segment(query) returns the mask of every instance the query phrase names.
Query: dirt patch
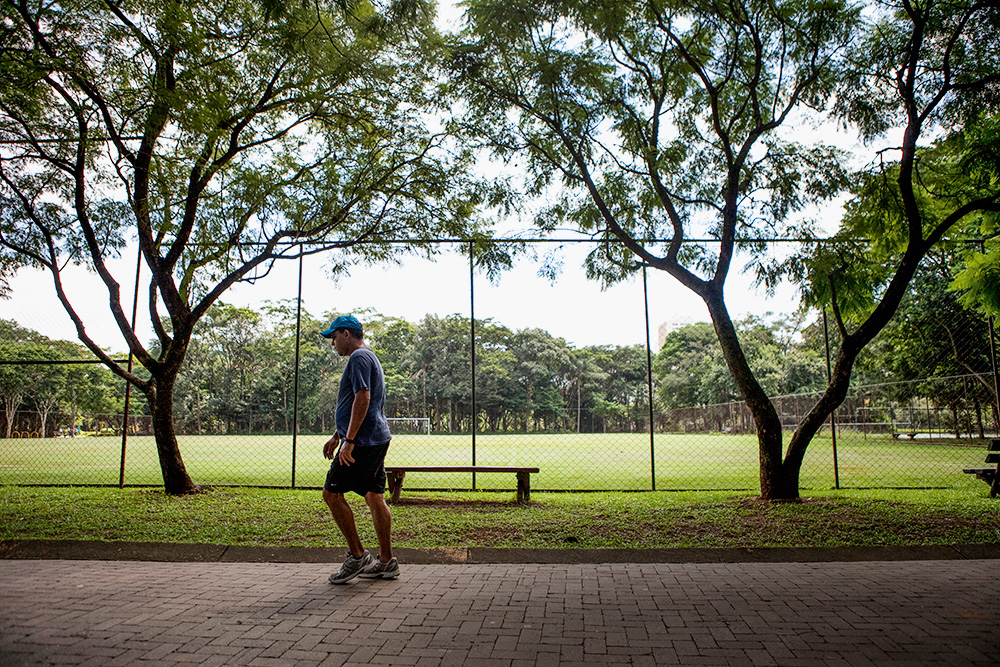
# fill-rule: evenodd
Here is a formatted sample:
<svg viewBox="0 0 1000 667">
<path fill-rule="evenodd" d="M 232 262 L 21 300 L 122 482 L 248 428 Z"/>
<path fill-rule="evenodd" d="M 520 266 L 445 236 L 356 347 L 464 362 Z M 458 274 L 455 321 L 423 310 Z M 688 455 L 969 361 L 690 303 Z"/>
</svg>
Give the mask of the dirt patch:
<svg viewBox="0 0 1000 667">
<path fill-rule="evenodd" d="M 514 500 L 509 501 L 464 499 L 407 497 L 402 496 L 397 502 L 393 503 L 392 507 L 434 508 L 471 510 L 485 512 L 506 512 L 512 509 L 527 508 L 538 505 L 534 503 L 530 505 L 519 504 Z"/>
<path fill-rule="evenodd" d="M 484 546 L 489 547 L 501 544 L 512 537 L 510 529 L 502 527 L 498 527 L 476 526 L 462 532 L 461 539 L 461 543 L 471 545 Z"/>
</svg>

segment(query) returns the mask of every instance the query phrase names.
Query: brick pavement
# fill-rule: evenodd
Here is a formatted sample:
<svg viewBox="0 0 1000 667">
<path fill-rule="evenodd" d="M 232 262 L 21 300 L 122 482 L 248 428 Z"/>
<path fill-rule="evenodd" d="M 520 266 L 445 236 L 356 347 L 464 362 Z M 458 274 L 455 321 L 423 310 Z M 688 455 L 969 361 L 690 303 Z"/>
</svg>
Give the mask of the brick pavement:
<svg viewBox="0 0 1000 667">
<path fill-rule="evenodd" d="M 637 665 L 878 665 L 1000 665 L 1000 561 L 986 559 L 824 563 L 454 564 L 403 565 L 403 576 L 397 581 L 359 581 L 338 587 L 326 583 L 332 565 L 311 563 L 225 563 L 26 560 L 0 560 L 0 665 L 244 665 L 248 666 L 375 665 L 422 666 Z"/>
</svg>

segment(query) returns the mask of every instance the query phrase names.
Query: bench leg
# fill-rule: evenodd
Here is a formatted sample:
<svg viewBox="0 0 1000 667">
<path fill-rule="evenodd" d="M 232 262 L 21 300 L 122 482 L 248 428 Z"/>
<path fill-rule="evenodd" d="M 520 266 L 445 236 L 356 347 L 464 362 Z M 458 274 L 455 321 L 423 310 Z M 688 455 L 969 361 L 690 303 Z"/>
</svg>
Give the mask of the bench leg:
<svg viewBox="0 0 1000 667">
<path fill-rule="evenodd" d="M 1000 492 L 1000 464 L 998 464 L 997 469 L 994 473 L 993 478 L 990 484 L 990 497 L 995 498 Z"/>
<path fill-rule="evenodd" d="M 530 501 L 530 473 L 526 472 L 517 472 L 517 503 L 526 503 Z"/>
<path fill-rule="evenodd" d="M 399 499 L 404 478 L 405 478 L 405 471 L 392 471 L 388 473 L 388 482 L 389 490 L 391 495 L 390 502 L 396 503 Z"/>
</svg>

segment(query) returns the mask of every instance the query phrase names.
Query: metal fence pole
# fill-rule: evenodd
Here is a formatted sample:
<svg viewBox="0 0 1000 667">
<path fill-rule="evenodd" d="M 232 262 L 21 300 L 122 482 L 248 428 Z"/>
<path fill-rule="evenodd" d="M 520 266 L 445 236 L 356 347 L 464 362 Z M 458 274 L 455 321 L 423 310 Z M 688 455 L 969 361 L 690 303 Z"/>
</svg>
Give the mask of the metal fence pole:
<svg viewBox="0 0 1000 667">
<path fill-rule="evenodd" d="M 994 323 L 995 318 L 992 316 L 987 317 L 990 343 L 991 362 L 994 384 L 994 408 L 993 413 L 995 430 L 1000 434 L 1000 404 L 1000 373 L 998 369 L 996 342 Z"/>
<path fill-rule="evenodd" d="M 838 452 L 837 450 L 835 409 L 830 416 L 831 433 L 833 461 L 835 480 L 835 489 L 840 489 L 839 478 Z M 824 335 L 826 351 L 826 360 L 828 384 L 832 381 L 832 374 L 830 362 L 830 350 L 828 328 L 827 314 L 824 306 L 823 311 Z"/>
<path fill-rule="evenodd" d="M 471 383 L 471 426 L 472 448 L 472 465 L 476 466 L 476 434 L 477 430 L 476 375 L 476 355 L 475 342 L 476 338 L 475 319 L 474 265 L 474 242 L 469 241 L 470 292 L 470 349 Z M 472 490 L 476 490 L 476 473 L 472 472 Z"/>
<path fill-rule="evenodd" d="M 994 325 L 995 317 L 990 314 L 987 319 L 990 348 L 991 363 L 994 383 L 994 408 L 993 412 L 994 420 L 994 428 L 1000 436 L 1000 372 L 998 372 L 998 368 L 995 331 Z M 985 254 L 985 241 L 980 240 L 980 251 Z"/>
<path fill-rule="evenodd" d="M 644 302 L 646 337 L 647 375 L 648 405 L 649 403 L 649 430 L 650 452 L 651 482 L 651 490 L 656 491 L 655 464 L 654 423 L 653 397 L 651 361 L 650 323 L 649 318 L 647 272 L 647 268 L 645 262 L 642 267 Z"/>
<path fill-rule="evenodd" d="M 294 365 L 293 395 L 292 446 L 291 487 L 295 489 L 296 483 L 297 439 L 299 420 L 298 404 L 299 390 L 300 355 L 301 313 L 303 265 L 304 245 L 300 244 L 297 302 Z"/>
<path fill-rule="evenodd" d="M 123 411 L 123 427 L 120 463 L 119 488 L 124 488 L 125 463 L 128 429 L 130 396 L 131 392 L 131 382 L 126 381 L 125 394 L 125 401 Z M 137 314 L 138 296 L 142 257 L 141 247 L 138 252 L 131 326 L 134 335 Z M 132 373 L 134 356 L 130 348 L 127 368 L 130 375 Z M 74 424 L 71 428 L 76 428 Z"/>
</svg>

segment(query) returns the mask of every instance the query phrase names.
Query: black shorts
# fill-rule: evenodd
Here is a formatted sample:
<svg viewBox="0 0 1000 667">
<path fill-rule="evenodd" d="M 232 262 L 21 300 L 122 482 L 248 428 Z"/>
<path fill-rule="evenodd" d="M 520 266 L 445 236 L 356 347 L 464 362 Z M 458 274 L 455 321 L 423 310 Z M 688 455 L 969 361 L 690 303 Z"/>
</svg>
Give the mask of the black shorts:
<svg viewBox="0 0 1000 667">
<path fill-rule="evenodd" d="M 361 446 L 355 446 L 351 453 L 355 461 L 347 467 L 339 462 L 339 450 L 336 452 L 325 482 L 324 489 L 329 492 L 343 494 L 351 491 L 363 496 L 371 492 L 384 495 L 386 487 L 386 475 L 384 467 L 384 460 L 389 443 L 383 445 Z"/>
</svg>

